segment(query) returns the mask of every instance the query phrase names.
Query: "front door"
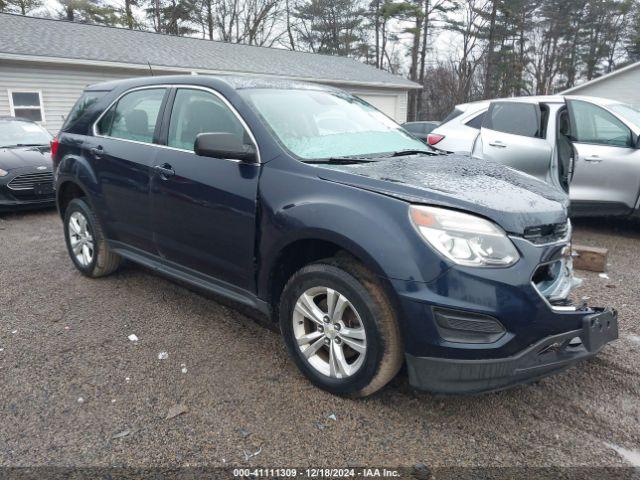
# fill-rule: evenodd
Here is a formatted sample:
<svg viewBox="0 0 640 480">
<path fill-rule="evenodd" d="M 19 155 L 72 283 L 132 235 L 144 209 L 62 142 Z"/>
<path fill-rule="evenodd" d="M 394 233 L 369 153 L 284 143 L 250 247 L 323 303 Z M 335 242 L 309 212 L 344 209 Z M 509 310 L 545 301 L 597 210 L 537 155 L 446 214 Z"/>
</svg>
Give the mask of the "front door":
<svg viewBox="0 0 640 480">
<path fill-rule="evenodd" d="M 567 100 L 571 124 L 572 138 L 576 153 L 575 171 L 571 185 L 572 206 L 578 209 L 587 208 L 594 213 L 621 213 L 634 208 L 640 187 L 640 151 L 636 149 L 632 132 L 621 120 L 600 106 L 581 100 Z"/>
<path fill-rule="evenodd" d="M 237 135 L 246 142 L 252 142 L 237 115 L 219 95 L 207 90 L 191 88 L 177 88 L 165 134 L 167 147 L 158 149 L 152 181 L 152 226 L 158 251 L 163 258 L 178 265 L 249 291 L 254 290 L 254 250 L 255 246 L 257 195 L 260 165 L 221 158 L 212 158 L 195 155 L 194 150 L 195 137 L 201 133 L 225 132 Z"/>
<path fill-rule="evenodd" d="M 118 241 L 151 253 L 155 252 L 150 225 L 150 198 L 149 194 L 151 170 L 158 148 L 152 145 L 159 130 L 159 119 L 167 89 L 163 88 L 146 88 L 129 92 L 120 98 L 101 118 L 96 127 L 96 135 L 86 144 L 87 154 L 94 167 L 102 191 L 96 201 L 104 202 L 102 219 L 107 238 Z"/>
</svg>

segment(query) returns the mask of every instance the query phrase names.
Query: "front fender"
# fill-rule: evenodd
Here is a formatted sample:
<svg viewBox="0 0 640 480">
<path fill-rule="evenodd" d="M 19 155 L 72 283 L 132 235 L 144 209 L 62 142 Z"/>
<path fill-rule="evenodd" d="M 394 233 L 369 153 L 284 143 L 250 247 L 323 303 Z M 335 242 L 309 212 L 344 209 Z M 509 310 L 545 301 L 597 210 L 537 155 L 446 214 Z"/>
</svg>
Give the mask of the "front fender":
<svg viewBox="0 0 640 480">
<path fill-rule="evenodd" d="M 259 250 L 258 255 L 261 260 L 258 278 L 259 295 L 267 291 L 269 274 L 282 250 L 298 240 L 316 239 L 334 243 L 361 260 L 376 274 L 384 278 L 414 282 L 428 282 L 436 278 L 449 267 L 448 263 L 429 248 L 416 232 L 409 219 L 408 203 L 398 199 L 346 185 L 320 179 L 315 174 L 314 167 L 307 167 L 310 171 L 277 168 L 278 161 L 263 169 L 260 188 L 261 208 Z"/>
</svg>

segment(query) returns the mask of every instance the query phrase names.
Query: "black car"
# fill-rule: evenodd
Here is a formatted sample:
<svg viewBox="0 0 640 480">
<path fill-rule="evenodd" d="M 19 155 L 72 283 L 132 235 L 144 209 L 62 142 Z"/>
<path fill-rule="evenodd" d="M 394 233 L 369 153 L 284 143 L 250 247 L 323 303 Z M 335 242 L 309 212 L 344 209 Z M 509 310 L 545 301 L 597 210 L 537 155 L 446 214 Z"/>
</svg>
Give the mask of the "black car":
<svg viewBox="0 0 640 480">
<path fill-rule="evenodd" d="M 428 134 L 440 125 L 440 122 L 434 121 L 416 121 L 414 122 L 407 122 L 401 125 L 403 128 L 418 138 L 425 143 L 427 143 Z"/>
<path fill-rule="evenodd" d="M 54 206 L 55 200 L 52 179 L 53 179 L 50 149 L 51 136 L 44 128 L 29 120 L 11 117 L 0 117 L 0 211 L 10 211 L 19 209 Z"/>
<path fill-rule="evenodd" d="M 568 298 L 573 282 L 570 250 L 571 228 L 567 217 L 568 197 L 540 181 L 496 164 L 455 156 L 441 157 L 426 151 L 426 146 L 372 106 L 343 91 L 317 85 L 253 77 L 174 76 L 123 80 L 88 87 L 53 144 L 57 197 L 69 256 L 82 275 L 100 277 L 114 272 L 125 258 L 166 275 L 257 309 L 278 323 L 293 360 L 311 381 L 334 394 L 368 396 L 388 383 L 406 361 L 411 385 L 436 392 L 478 392 L 502 388 L 553 373 L 594 355 L 617 335 L 616 311 L 573 304 Z"/>
</svg>

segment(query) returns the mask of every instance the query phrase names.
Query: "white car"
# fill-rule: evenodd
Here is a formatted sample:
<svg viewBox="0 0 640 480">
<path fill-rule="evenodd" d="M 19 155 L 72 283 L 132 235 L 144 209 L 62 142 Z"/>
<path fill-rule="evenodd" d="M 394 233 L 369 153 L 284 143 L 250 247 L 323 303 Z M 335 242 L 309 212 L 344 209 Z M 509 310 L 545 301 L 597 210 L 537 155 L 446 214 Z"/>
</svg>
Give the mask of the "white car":
<svg viewBox="0 0 640 480">
<path fill-rule="evenodd" d="M 480 130 L 485 115 L 490 105 L 490 101 L 480 101 L 476 102 L 457 105 L 454 109 L 443 121 L 438 127 L 431 131 L 427 137 L 427 143 L 434 149 L 449 153 L 467 153 L 471 152 L 473 144 Z"/>
<path fill-rule="evenodd" d="M 431 133 L 443 138 L 434 137 L 429 143 L 436 149 L 452 152 L 470 152 L 472 157 L 498 162 L 530 174 L 570 193 L 572 214 L 593 216 L 638 214 L 640 205 L 640 109 L 609 99 L 581 96 L 542 96 L 501 99 L 465 105 L 464 111 Z M 482 118 L 477 130 L 469 125 L 471 118 L 474 122 Z"/>
</svg>

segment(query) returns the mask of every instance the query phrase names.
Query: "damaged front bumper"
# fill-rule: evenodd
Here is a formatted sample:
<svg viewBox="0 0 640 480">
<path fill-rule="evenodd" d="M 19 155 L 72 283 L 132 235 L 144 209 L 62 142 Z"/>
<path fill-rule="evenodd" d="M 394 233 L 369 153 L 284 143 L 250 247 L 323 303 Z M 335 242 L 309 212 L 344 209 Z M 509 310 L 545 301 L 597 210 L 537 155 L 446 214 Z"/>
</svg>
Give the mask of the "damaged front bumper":
<svg viewBox="0 0 640 480">
<path fill-rule="evenodd" d="M 394 282 L 406 318 L 423 320 L 410 322 L 413 335 L 405 336 L 407 364 L 410 384 L 418 389 L 447 394 L 471 394 L 497 390 L 528 382 L 559 371 L 597 354 L 605 344 L 618 338 L 618 322 L 616 310 L 608 308 L 588 307 L 585 301 L 572 302 L 570 292 L 582 282 L 574 277 L 569 238 L 552 244 L 536 245 L 523 239 L 512 238 L 522 255 L 519 263 L 508 269 L 478 269 L 454 267 L 433 282 L 426 284 Z"/>
<path fill-rule="evenodd" d="M 618 338 L 617 312 L 612 309 L 599 309 L 594 313 L 586 314 L 582 320 L 582 329 L 546 337 L 517 354 L 506 358 L 481 360 L 457 360 L 406 355 L 410 384 L 415 387 L 436 393 L 457 394 L 463 393 L 472 394 L 504 389 L 518 384 L 530 382 L 542 377 L 562 370 L 580 361 L 596 355 L 606 343 Z"/>
</svg>

